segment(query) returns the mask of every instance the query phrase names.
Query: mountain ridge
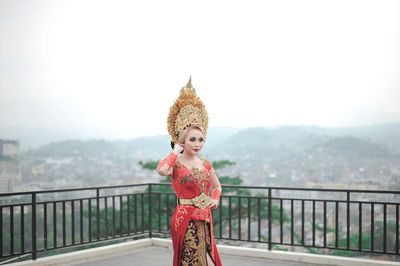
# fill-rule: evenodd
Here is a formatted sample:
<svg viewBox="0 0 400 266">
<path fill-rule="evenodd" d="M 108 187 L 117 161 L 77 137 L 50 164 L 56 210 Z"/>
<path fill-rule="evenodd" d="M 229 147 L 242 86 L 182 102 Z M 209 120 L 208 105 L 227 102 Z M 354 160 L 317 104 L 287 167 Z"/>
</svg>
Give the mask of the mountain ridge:
<svg viewBox="0 0 400 266">
<path fill-rule="evenodd" d="M 276 127 L 254 127 L 241 129 L 229 128 L 209 128 L 206 144 L 203 149 L 203 154 L 213 159 L 242 159 L 243 153 L 254 159 L 260 158 L 279 159 L 286 158 L 326 144 L 325 148 L 337 147 L 333 142 L 347 141 L 353 149 L 365 149 L 388 156 L 400 153 L 400 123 L 364 127 L 344 128 L 326 128 L 315 126 L 292 126 L 288 125 Z M 129 140 L 116 140 L 94 139 L 82 140 L 78 139 L 58 141 L 43 145 L 35 149 L 31 149 L 28 153 L 34 153 L 40 156 L 72 156 L 77 154 L 108 153 L 120 153 L 128 155 L 134 153 L 147 154 L 149 158 L 157 158 L 171 152 L 169 135 L 150 136 L 134 138 Z M 342 143 L 340 147 L 345 148 L 346 145 Z"/>
</svg>

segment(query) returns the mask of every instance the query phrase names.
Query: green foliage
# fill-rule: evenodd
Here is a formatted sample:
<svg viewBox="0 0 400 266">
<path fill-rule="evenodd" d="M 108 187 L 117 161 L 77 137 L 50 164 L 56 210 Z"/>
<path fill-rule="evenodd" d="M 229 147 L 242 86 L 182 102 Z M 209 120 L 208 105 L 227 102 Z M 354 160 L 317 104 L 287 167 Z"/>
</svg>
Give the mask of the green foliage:
<svg viewBox="0 0 400 266">
<path fill-rule="evenodd" d="M 110 238 L 128 233 L 130 227 L 130 232 L 143 232 L 149 230 L 149 219 L 151 215 L 152 222 L 152 230 L 156 231 L 160 230 L 169 231 L 167 224 L 170 220 L 173 210 L 176 205 L 176 197 L 173 195 L 166 195 L 152 194 L 151 199 L 151 204 L 152 210 L 149 216 L 149 206 L 150 198 L 148 193 L 142 193 L 130 196 L 129 205 L 130 224 L 127 223 L 128 207 L 128 201 L 124 200 L 119 208 L 113 211 L 112 201 L 109 197 L 107 209 L 101 207 L 99 214 L 99 225 L 100 230 L 99 233 L 101 238 L 107 237 Z M 92 226 L 92 230 L 91 235 L 93 240 L 97 238 L 97 210 L 96 206 L 92 206 L 91 216 Z M 89 217 L 89 212 L 85 210 L 84 216 L 87 220 Z M 121 211 L 122 213 L 122 227 L 121 224 Z M 160 205 L 160 214 L 158 208 Z M 169 217 L 167 217 L 168 213 L 169 211 Z"/>
<path fill-rule="evenodd" d="M 396 251 L 396 222 L 392 220 L 388 220 L 386 226 L 387 233 L 386 238 L 386 250 L 391 251 Z M 384 240 L 383 229 L 384 226 L 382 221 L 375 221 L 374 234 L 374 250 L 383 250 L 383 244 Z M 361 246 L 363 250 L 371 250 L 371 234 L 362 234 L 362 239 Z M 344 256 L 358 256 L 359 252 L 346 251 L 338 250 L 330 250 L 329 254 L 333 255 Z M 359 249 L 359 234 L 352 234 L 350 237 L 350 247 L 355 249 Z M 347 237 L 341 237 L 339 233 L 338 247 L 347 247 Z M 333 246 L 333 243 L 329 244 Z"/>
<path fill-rule="evenodd" d="M 227 166 L 234 165 L 237 163 L 233 162 L 232 162 L 228 160 L 220 160 L 218 161 L 214 161 L 213 160 L 212 165 L 215 170 L 220 169 L 221 169 Z"/>
<path fill-rule="evenodd" d="M 273 249 L 275 250 L 284 251 L 288 251 L 288 248 L 281 248 L 280 246 L 276 245 L 272 245 Z"/>
<path fill-rule="evenodd" d="M 159 183 L 170 183 L 171 181 L 171 179 L 169 175 L 168 175 L 159 181 L 161 182 Z"/>
<path fill-rule="evenodd" d="M 157 161 L 151 161 L 144 163 L 141 161 L 139 161 L 139 165 L 141 165 L 143 169 L 156 170 L 157 167 L 159 162 Z"/>
<path fill-rule="evenodd" d="M 226 185 L 240 185 L 244 182 L 243 181 L 240 177 L 240 176 L 233 177 L 225 176 L 219 176 L 218 178 L 221 184 Z"/>
<path fill-rule="evenodd" d="M 222 186 L 223 185 L 242 185 L 243 181 L 240 177 L 240 176 L 233 177 L 225 176 L 219 176 L 218 178 Z M 223 194 L 226 195 L 241 195 L 250 196 L 251 194 L 251 192 L 247 189 L 227 188 L 223 188 Z"/>
<path fill-rule="evenodd" d="M 316 221 L 315 223 L 315 229 L 318 231 L 323 232 L 324 230 L 323 226 L 319 225 Z M 333 232 L 335 232 L 335 228 L 334 228 L 327 226 L 326 228 L 326 232 L 328 233 Z M 311 225 L 312 223 L 312 222 L 309 218 L 308 221 Z"/>
</svg>

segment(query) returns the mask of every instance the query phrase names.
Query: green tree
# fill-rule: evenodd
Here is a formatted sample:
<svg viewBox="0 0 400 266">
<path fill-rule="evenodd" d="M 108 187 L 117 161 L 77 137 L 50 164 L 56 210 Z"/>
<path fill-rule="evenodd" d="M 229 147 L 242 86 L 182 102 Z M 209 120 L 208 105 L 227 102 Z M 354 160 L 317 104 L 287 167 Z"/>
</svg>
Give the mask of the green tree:
<svg viewBox="0 0 400 266">
<path fill-rule="evenodd" d="M 158 163 L 158 161 L 152 161 L 146 162 L 144 163 L 143 161 L 139 161 L 139 165 L 142 166 L 143 169 L 156 170 Z"/>
</svg>

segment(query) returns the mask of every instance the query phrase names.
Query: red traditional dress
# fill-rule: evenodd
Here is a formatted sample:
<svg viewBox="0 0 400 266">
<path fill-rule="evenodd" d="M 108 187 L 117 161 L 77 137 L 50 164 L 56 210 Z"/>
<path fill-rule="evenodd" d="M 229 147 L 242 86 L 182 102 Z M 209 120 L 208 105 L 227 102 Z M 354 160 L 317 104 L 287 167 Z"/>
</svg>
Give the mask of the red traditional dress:
<svg viewBox="0 0 400 266">
<path fill-rule="evenodd" d="M 214 239 L 211 208 L 201 209 L 193 205 L 180 204 L 176 208 L 172 216 L 171 227 L 171 231 L 174 253 L 173 266 L 197 265 L 206 266 L 207 264 L 206 252 L 210 255 L 216 266 L 222 265 Z M 191 199 L 196 197 L 203 193 L 210 196 L 210 190 L 213 186 L 216 176 L 215 171 L 211 164 L 208 160 L 202 159 L 203 163 L 203 169 L 194 168 L 190 169 L 178 161 L 175 153 L 171 152 L 167 157 L 158 164 L 157 170 L 168 164 L 168 173 L 171 178 L 173 188 L 178 199 Z"/>
</svg>

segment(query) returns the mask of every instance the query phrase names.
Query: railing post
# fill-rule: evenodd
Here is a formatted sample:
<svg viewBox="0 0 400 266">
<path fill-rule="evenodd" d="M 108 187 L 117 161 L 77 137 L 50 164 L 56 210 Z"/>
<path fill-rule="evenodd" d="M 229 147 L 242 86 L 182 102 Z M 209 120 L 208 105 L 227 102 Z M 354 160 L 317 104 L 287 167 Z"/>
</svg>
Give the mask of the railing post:
<svg viewBox="0 0 400 266">
<path fill-rule="evenodd" d="M 36 260 L 37 256 L 36 251 L 36 214 L 36 194 L 34 191 L 32 194 L 32 259 L 35 260 Z"/>
<path fill-rule="evenodd" d="M 396 239 L 395 237 L 396 241 L 396 253 L 398 256 L 400 252 L 399 249 L 399 240 L 400 242 L 399 235 L 399 229 L 400 231 L 399 222 L 399 204 L 397 204 L 396 207 Z"/>
<path fill-rule="evenodd" d="M 100 239 L 100 227 L 99 229 L 100 224 L 99 217 L 100 217 L 99 212 L 100 212 L 99 199 L 100 190 L 98 187 L 96 190 L 96 221 L 97 237 L 98 242 Z"/>
<path fill-rule="evenodd" d="M 272 250 L 272 239 L 271 241 L 272 235 L 272 212 L 271 214 L 272 207 L 271 209 L 272 202 L 272 198 L 271 194 L 272 190 L 271 188 L 268 188 L 268 249 L 271 250 Z"/>
<path fill-rule="evenodd" d="M 149 218 L 149 238 L 152 238 L 152 184 L 149 184 L 149 199 L 148 203 L 149 207 L 149 214 L 148 212 Z"/>
<path fill-rule="evenodd" d="M 350 249 L 350 193 L 351 192 L 347 191 L 347 244 L 346 242 L 347 246 L 347 250 Z"/>
<path fill-rule="evenodd" d="M 0 207 L 0 244 L 1 242 L 0 251 L 0 257 L 3 257 L 3 210 L 1 205 Z"/>
</svg>

